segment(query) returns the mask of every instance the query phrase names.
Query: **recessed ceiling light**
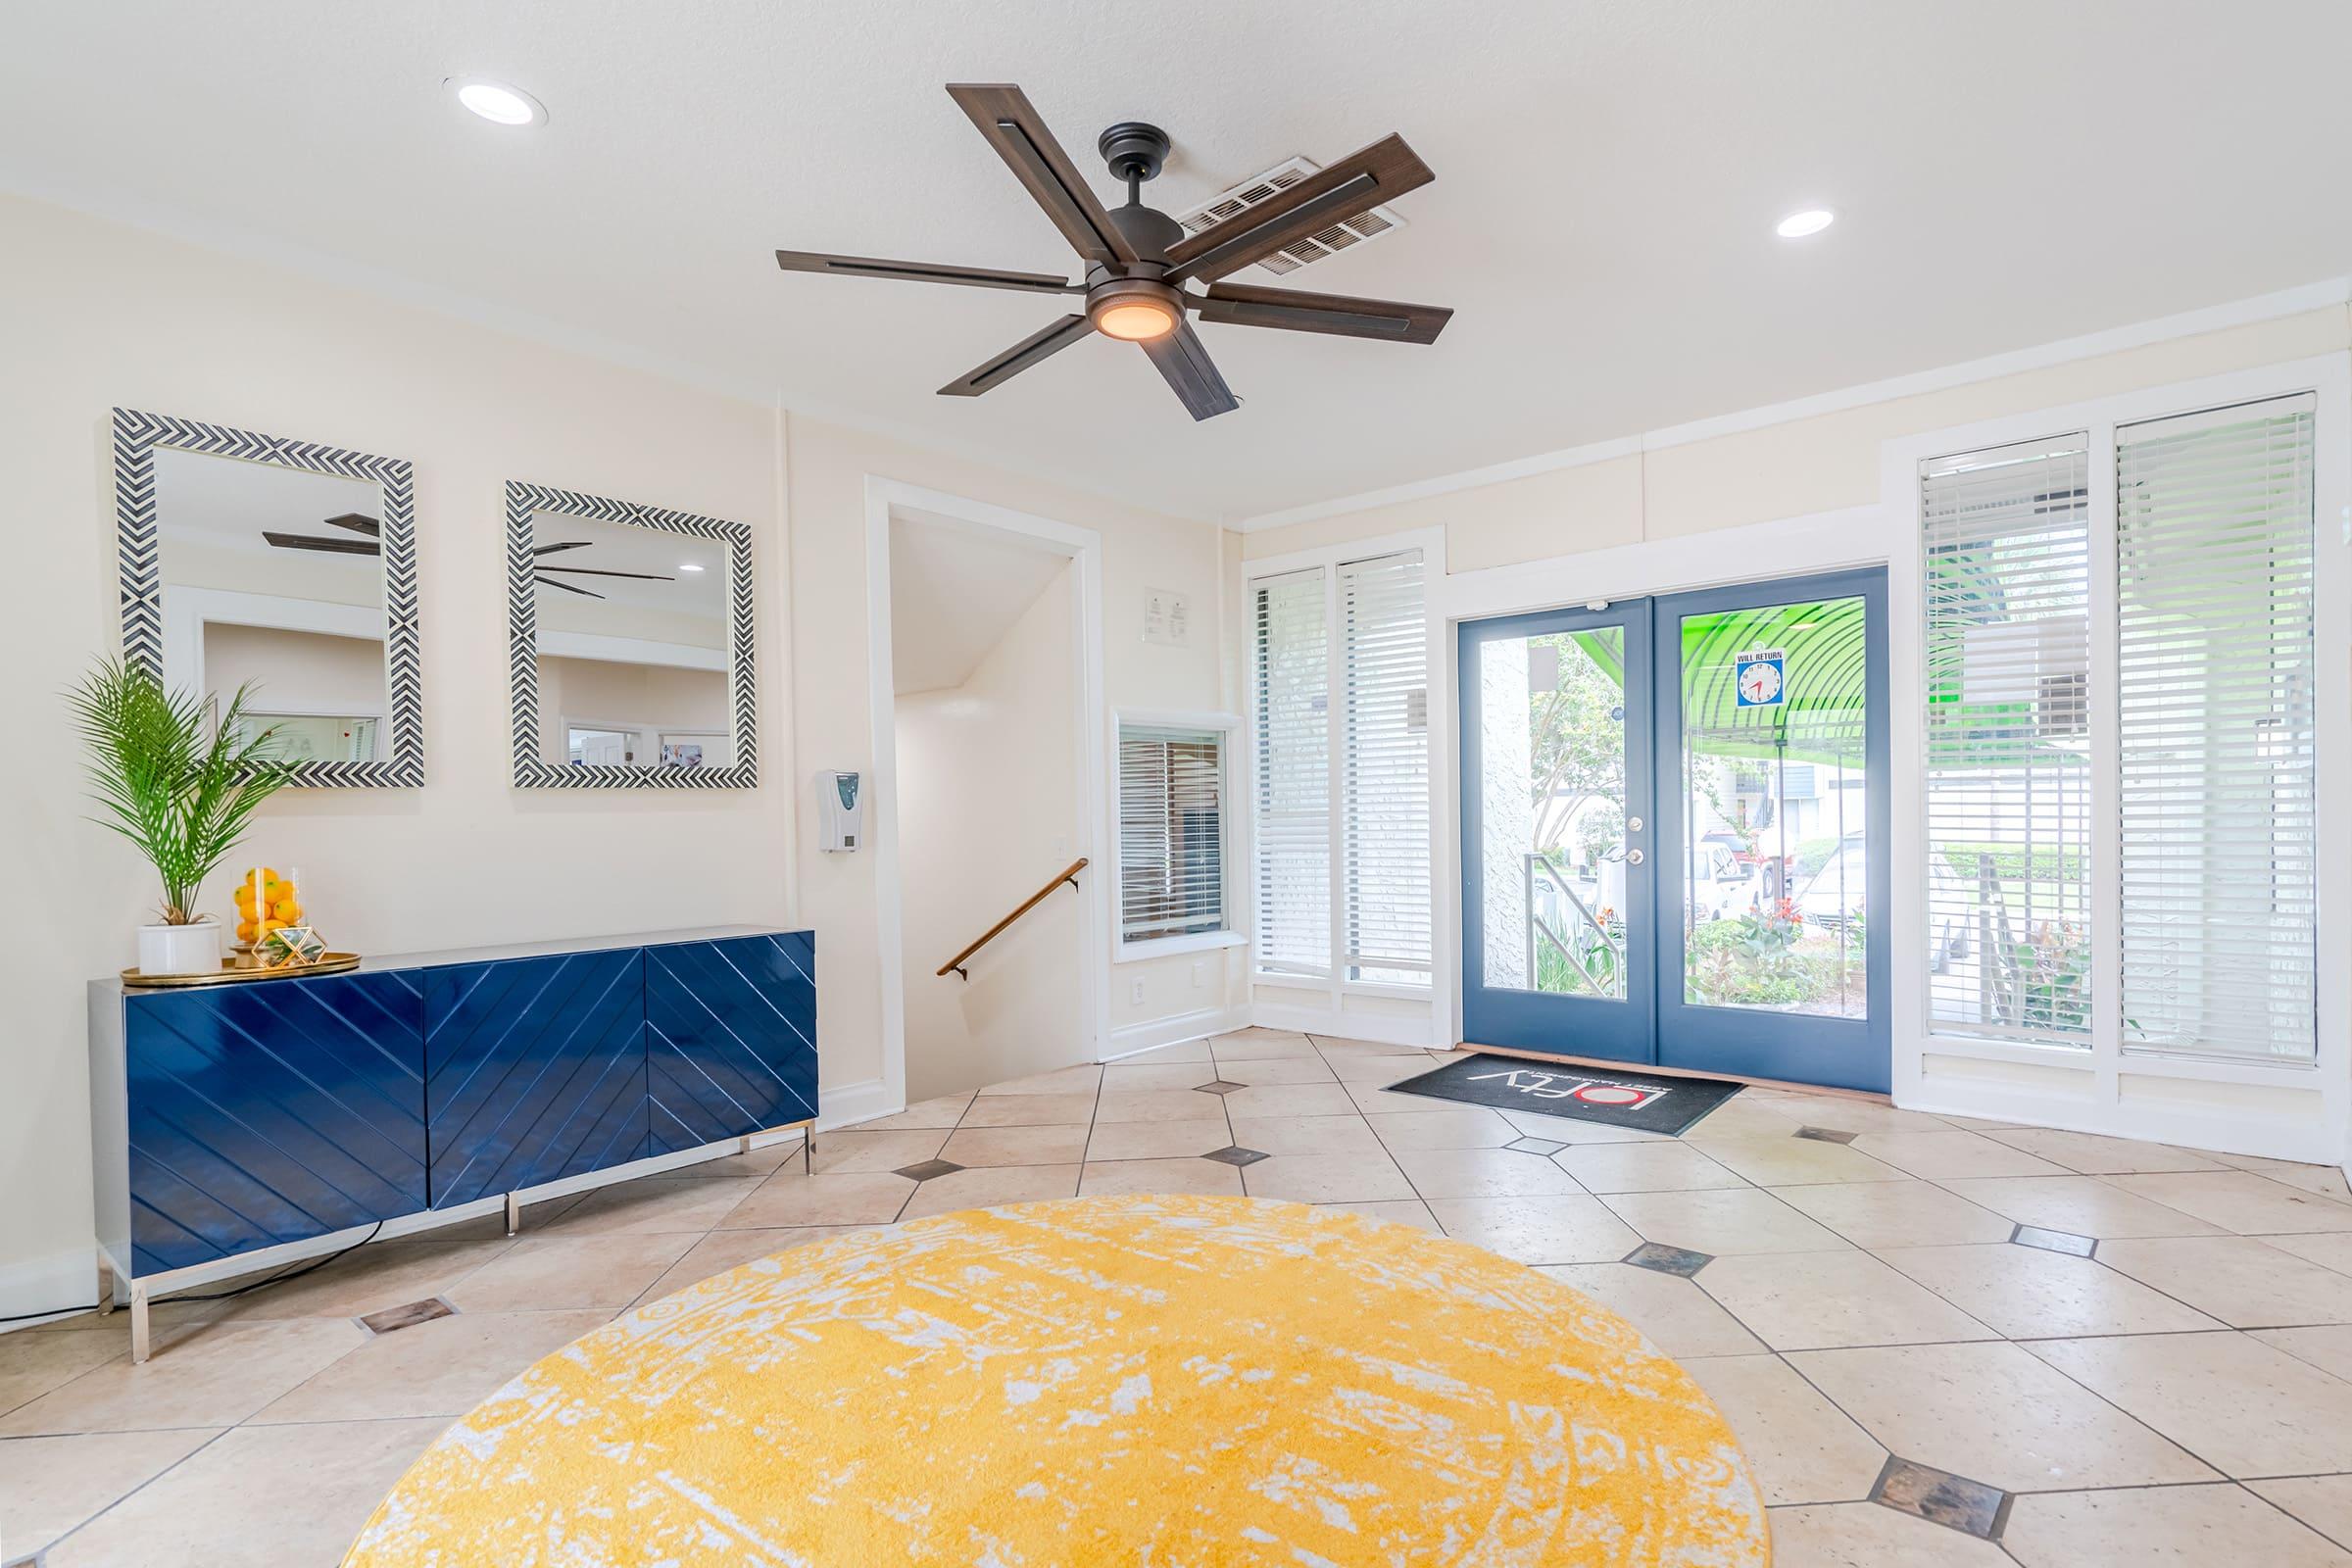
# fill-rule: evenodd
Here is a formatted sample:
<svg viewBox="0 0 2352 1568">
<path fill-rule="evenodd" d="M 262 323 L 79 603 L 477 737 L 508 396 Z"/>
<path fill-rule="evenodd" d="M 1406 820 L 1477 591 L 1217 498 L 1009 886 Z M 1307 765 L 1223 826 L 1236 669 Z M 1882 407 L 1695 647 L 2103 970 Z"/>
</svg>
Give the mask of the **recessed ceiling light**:
<svg viewBox="0 0 2352 1568">
<path fill-rule="evenodd" d="M 508 84 L 480 78 L 452 78 L 459 102 L 472 113 L 495 123 L 511 126 L 526 126 L 544 123 L 548 117 L 545 107 L 528 93 Z"/>
<path fill-rule="evenodd" d="M 1778 236 L 1788 239 L 1803 238 L 1822 232 L 1836 221 L 1836 213 L 1827 209 L 1808 209 L 1786 216 L 1776 226 Z"/>
<path fill-rule="evenodd" d="M 692 563 L 685 563 L 680 564 L 678 569 L 685 572 L 700 572 L 706 569 L 703 564 Z"/>
</svg>

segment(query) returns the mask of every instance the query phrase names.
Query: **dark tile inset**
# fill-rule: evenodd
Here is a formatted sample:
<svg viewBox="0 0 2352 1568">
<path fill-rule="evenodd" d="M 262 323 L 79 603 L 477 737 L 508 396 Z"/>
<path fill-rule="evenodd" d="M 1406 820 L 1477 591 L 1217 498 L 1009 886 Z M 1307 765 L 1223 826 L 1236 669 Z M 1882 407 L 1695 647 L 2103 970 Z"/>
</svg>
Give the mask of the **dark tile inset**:
<svg viewBox="0 0 2352 1568">
<path fill-rule="evenodd" d="M 1804 1139 L 1845 1145 L 1852 1143 L 1857 1134 L 1847 1131 L 1804 1125 L 1796 1131 L 1795 1136 Z"/>
<path fill-rule="evenodd" d="M 1195 1087 L 1195 1091 L 1222 1096 L 1235 1092 L 1248 1086 L 1219 1079 Z"/>
<path fill-rule="evenodd" d="M 1229 1147 L 1205 1153 L 1201 1157 L 1233 1166 L 1237 1168 L 1246 1166 L 1269 1157 L 1266 1153 L 1238 1146 Z"/>
<path fill-rule="evenodd" d="M 2097 1243 L 2094 1238 L 2020 1224 L 2010 1240 L 2018 1245 L 2087 1258 L 2093 1256 Z"/>
<path fill-rule="evenodd" d="M 1568 1147 L 1566 1143 L 1536 1137 L 1521 1137 L 1504 1146 L 1508 1150 L 1545 1156 L 1552 1154 Z"/>
<path fill-rule="evenodd" d="M 2005 1522 L 2010 1498 L 2001 1489 L 1890 1455 L 1874 1488 L 1870 1499 L 1909 1514 L 1985 1540 L 1996 1540 Z"/>
<path fill-rule="evenodd" d="M 940 1158 L 935 1158 L 896 1169 L 894 1173 L 920 1183 L 964 1169 L 960 1164 Z"/>
<path fill-rule="evenodd" d="M 438 1298 L 428 1298 L 381 1310 L 362 1317 L 360 1322 L 373 1334 L 385 1334 L 452 1314 L 454 1309 Z"/>
<path fill-rule="evenodd" d="M 1713 1260 L 1713 1255 L 1696 1250 L 1644 1242 L 1621 1260 L 1627 1264 L 1689 1279 Z"/>
</svg>

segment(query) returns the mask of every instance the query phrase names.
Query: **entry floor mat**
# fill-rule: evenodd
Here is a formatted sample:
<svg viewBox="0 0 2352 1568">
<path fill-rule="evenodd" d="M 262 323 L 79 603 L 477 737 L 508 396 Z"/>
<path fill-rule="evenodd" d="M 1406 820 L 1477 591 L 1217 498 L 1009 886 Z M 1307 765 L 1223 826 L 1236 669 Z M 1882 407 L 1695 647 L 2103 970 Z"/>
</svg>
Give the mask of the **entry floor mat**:
<svg viewBox="0 0 2352 1568">
<path fill-rule="evenodd" d="M 1663 1076 L 1625 1069 L 1543 1064 L 1517 1057 L 1474 1055 L 1387 1088 L 1393 1092 L 1605 1124 L 1669 1136 L 1679 1135 L 1745 1087 L 1740 1082 L 1703 1077 Z"/>
</svg>

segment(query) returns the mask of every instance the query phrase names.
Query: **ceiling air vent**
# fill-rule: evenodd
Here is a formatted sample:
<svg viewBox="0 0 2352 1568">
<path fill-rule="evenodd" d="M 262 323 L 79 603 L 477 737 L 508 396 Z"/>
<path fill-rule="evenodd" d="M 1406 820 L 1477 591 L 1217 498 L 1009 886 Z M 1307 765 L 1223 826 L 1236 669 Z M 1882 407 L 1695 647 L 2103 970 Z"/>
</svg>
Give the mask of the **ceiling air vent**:
<svg viewBox="0 0 2352 1568">
<path fill-rule="evenodd" d="M 1386 206 L 1375 206 L 1339 220 L 1263 259 L 1256 265 L 1276 275 L 1286 274 L 1340 251 L 1364 244 L 1403 224 L 1403 220 Z M 1293 157 L 1272 169 L 1240 183 L 1176 217 L 1188 233 L 1201 233 L 1274 197 L 1277 193 L 1318 172 L 1321 166 L 1303 157 Z"/>
</svg>

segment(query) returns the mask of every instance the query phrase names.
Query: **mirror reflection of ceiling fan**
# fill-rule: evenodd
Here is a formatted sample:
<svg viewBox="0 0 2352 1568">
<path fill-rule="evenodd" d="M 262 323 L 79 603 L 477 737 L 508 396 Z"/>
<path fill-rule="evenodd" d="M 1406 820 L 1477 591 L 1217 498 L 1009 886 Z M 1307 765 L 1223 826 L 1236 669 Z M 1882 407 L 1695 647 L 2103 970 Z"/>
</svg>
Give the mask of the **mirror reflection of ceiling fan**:
<svg viewBox="0 0 2352 1568">
<path fill-rule="evenodd" d="M 264 529 L 264 538 L 271 547 L 344 555 L 378 556 L 381 552 L 379 521 L 361 514 L 347 514 L 321 518 L 322 525 L 342 528 L 365 537 L 350 539 L 327 536 L 299 535 Z M 570 566 L 539 565 L 533 574 L 538 583 L 581 596 L 603 599 L 607 596 L 560 579 L 564 576 L 584 575 L 640 580 L 674 581 L 671 575 Z M 532 554 L 537 557 L 588 547 L 596 541 L 583 540 L 536 546 Z"/>
</svg>

